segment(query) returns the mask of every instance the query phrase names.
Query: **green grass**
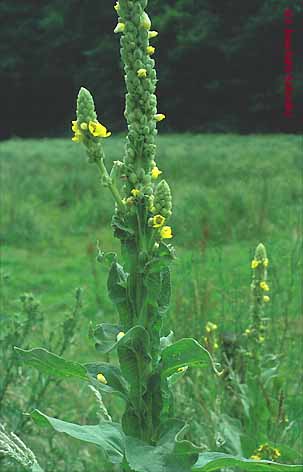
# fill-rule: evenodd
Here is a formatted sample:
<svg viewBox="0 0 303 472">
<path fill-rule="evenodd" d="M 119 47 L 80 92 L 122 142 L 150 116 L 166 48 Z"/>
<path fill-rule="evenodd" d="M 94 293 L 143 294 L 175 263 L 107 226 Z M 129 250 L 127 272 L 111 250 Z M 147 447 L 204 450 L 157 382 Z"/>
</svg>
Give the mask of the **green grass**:
<svg viewBox="0 0 303 472">
<path fill-rule="evenodd" d="M 298 371 L 300 367 L 300 338 L 303 332 L 299 295 L 300 261 L 300 211 L 302 207 L 302 159 L 298 137 L 289 135 L 240 136 L 236 135 L 186 135 L 161 136 L 158 140 L 158 165 L 172 188 L 174 207 L 174 215 L 171 221 L 178 258 L 173 266 L 173 299 L 164 330 L 172 329 L 178 337 L 193 336 L 201 341 L 204 335 L 204 326 L 208 320 L 218 323 L 220 333 L 234 333 L 239 336 L 248 325 L 249 288 L 251 275 L 250 263 L 256 244 L 261 241 L 266 245 L 270 261 L 269 281 L 271 288 L 271 301 L 265 314 L 270 318 L 266 348 L 268 353 L 282 352 L 281 362 L 289 418 L 298 420 L 300 403 L 297 393 Z M 102 250 L 119 250 L 117 241 L 113 239 L 110 226 L 113 204 L 108 191 L 99 185 L 97 173 L 93 165 L 87 165 L 83 147 L 62 139 L 25 140 L 15 139 L 0 144 L 1 181 L 1 234 L 2 250 L 1 269 L 11 277 L 3 289 L 8 307 L 13 306 L 19 294 L 25 291 L 32 292 L 41 300 L 50 326 L 60 320 L 60 316 L 70 304 L 73 290 L 77 287 L 84 287 L 84 314 L 76 346 L 69 354 L 76 360 L 90 360 L 95 356 L 93 347 L 88 341 L 87 334 L 89 322 L 115 321 L 116 315 L 106 293 L 106 280 L 107 268 L 95 261 L 95 248 L 97 240 Z M 122 158 L 124 144 L 122 135 L 105 141 L 105 146 L 108 162 Z M 297 441 L 290 439 L 290 446 L 297 446 Z"/>
</svg>

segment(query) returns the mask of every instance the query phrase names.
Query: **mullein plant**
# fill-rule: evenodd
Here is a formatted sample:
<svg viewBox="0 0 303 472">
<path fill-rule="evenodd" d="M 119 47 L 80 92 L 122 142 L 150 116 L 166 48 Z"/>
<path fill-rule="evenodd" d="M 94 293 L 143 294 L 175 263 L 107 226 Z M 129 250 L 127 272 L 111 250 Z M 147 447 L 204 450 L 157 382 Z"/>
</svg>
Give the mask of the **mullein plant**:
<svg viewBox="0 0 303 472">
<path fill-rule="evenodd" d="M 265 340 L 267 319 L 264 316 L 264 308 L 267 303 L 270 302 L 268 279 L 267 271 L 269 263 L 265 246 L 261 242 L 256 248 L 254 257 L 251 262 L 252 275 L 251 292 L 250 318 L 251 322 L 250 326 L 245 330 L 244 334 L 247 338 L 248 342 L 248 346 L 247 355 L 253 358 L 255 367 L 256 369 L 260 368 L 260 363 L 262 359 L 262 346 Z"/>
<path fill-rule="evenodd" d="M 188 368 L 212 365 L 210 354 L 195 339 L 187 338 L 173 342 L 173 333 L 162 336 L 162 321 L 168 309 L 171 291 L 170 280 L 170 264 L 176 256 L 171 241 L 173 234 L 169 222 L 172 212 L 172 201 L 170 188 L 156 163 L 156 144 L 157 124 L 165 118 L 164 113 L 158 113 L 155 91 L 157 79 L 155 68 L 153 39 L 159 34 L 151 28 L 151 21 L 145 10 L 148 0 L 120 0 L 114 7 L 119 18 L 114 33 L 121 34 L 120 49 L 125 72 L 126 94 L 125 116 L 128 124 L 128 132 L 123 160 L 114 162 L 111 171 L 107 170 L 103 142 L 110 134 L 105 125 L 98 121 L 92 96 L 88 90 L 81 88 L 77 102 L 77 119 L 72 122 L 73 141 L 84 144 L 89 162 L 96 165 L 103 185 L 111 192 L 115 203 L 112 225 L 114 234 L 121 242 L 121 254 L 99 252 L 98 261 L 110 264 L 108 279 L 108 293 L 118 312 L 119 320 L 117 324 L 102 323 L 92 330 L 98 352 L 104 354 L 117 350 L 119 366 L 100 361 L 82 364 L 66 360 L 41 348 L 29 350 L 17 350 L 24 361 L 50 375 L 64 377 L 74 377 L 89 383 L 102 394 L 117 394 L 124 400 L 125 407 L 120 423 L 104 420 L 95 425 L 78 425 L 59 420 L 36 410 L 31 414 L 38 424 L 47 426 L 81 440 L 95 444 L 99 447 L 100 459 L 115 464 L 124 472 L 168 472 L 209 471 L 232 466 L 253 470 L 300 468 L 300 466 L 281 465 L 266 461 L 258 462 L 215 452 L 205 452 L 184 438 L 186 426 L 182 420 L 175 417 L 173 398 L 174 384 L 185 375 Z"/>
</svg>

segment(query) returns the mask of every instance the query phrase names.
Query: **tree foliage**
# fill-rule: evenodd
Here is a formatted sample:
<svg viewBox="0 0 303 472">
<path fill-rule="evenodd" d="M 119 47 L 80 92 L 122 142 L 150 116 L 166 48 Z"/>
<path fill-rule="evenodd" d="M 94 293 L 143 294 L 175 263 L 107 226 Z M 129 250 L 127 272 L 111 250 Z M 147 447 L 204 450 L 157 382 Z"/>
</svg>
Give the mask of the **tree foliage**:
<svg viewBox="0 0 303 472">
<path fill-rule="evenodd" d="M 150 6 L 154 28 L 162 31 L 156 41 L 156 59 L 159 66 L 159 110 L 167 114 L 167 130 L 226 131 L 278 131 L 283 127 L 284 75 L 284 35 L 283 12 L 288 5 L 287 0 L 254 0 L 247 2 L 236 0 L 152 0 Z M 104 110 L 102 117 L 113 131 L 124 129 L 123 104 L 124 87 L 119 62 L 119 52 L 113 32 L 116 20 L 113 2 L 102 1 L 92 4 L 89 0 L 39 1 L 4 0 L 0 6 L 1 29 L 0 36 L 0 69 L 1 101 L 5 114 L 2 137 L 66 134 L 76 92 L 82 84 L 94 92 L 98 108 Z M 291 125 L 293 130 L 298 129 L 300 103 L 303 99 L 303 68 L 299 52 L 299 31 L 303 8 L 300 0 L 294 0 L 291 5 L 294 14 L 293 53 L 294 105 L 296 118 Z"/>
</svg>

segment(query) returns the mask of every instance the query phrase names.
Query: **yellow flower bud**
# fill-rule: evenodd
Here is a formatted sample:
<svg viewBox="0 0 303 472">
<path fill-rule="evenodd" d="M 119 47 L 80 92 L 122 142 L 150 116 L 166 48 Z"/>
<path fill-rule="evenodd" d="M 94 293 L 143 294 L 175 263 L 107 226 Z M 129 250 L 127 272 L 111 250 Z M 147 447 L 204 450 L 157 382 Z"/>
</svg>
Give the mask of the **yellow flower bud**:
<svg viewBox="0 0 303 472">
<path fill-rule="evenodd" d="M 140 78 L 146 78 L 147 76 L 147 70 L 143 68 L 139 69 L 137 71 L 137 76 Z"/>
<path fill-rule="evenodd" d="M 172 232 L 171 227 L 167 226 L 163 226 L 163 227 L 160 232 L 161 238 L 165 239 L 169 239 L 173 237 L 173 236 Z"/>
<path fill-rule="evenodd" d="M 161 114 L 157 114 L 155 115 L 155 119 L 158 123 L 159 122 L 165 119 L 166 118 L 165 114 L 163 114 L 159 113 Z"/>
<path fill-rule="evenodd" d="M 206 326 L 205 327 L 207 333 L 210 333 L 216 330 L 217 330 L 218 327 L 217 324 L 211 322 L 207 322 Z"/>
<path fill-rule="evenodd" d="M 269 262 L 268 258 L 265 258 L 263 262 L 264 267 L 267 268 L 269 264 Z"/>
<path fill-rule="evenodd" d="M 78 142 L 82 142 L 83 140 L 83 136 L 81 132 L 80 131 L 76 131 L 74 136 L 72 137 L 72 141 L 78 143 Z"/>
<path fill-rule="evenodd" d="M 147 46 L 146 50 L 147 54 L 152 55 L 154 54 L 155 50 L 156 49 L 152 46 Z"/>
<path fill-rule="evenodd" d="M 97 376 L 98 381 L 99 381 L 104 384 L 107 384 L 107 381 L 105 377 L 102 373 L 98 373 Z"/>
<path fill-rule="evenodd" d="M 251 268 L 254 269 L 258 267 L 259 263 L 259 261 L 255 259 L 254 258 L 251 262 Z"/>
<path fill-rule="evenodd" d="M 72 128 L 71 128 L 74 133 L 75 131 L 75 133 L 79 130 L 77 121 L 75 120 L 73 121 L 72 122 Z"/>
<path fill-rule="evenodd" d="M 118 23 L 115 28 L 114 31 L 114 33 L 120 33 L 124 32 L 125 28 L 125 24 L 121 22 L 118 22 Z"/>
<path fill-rule="evenodd" d="M 185 367 L 181 367 L 177 369 L 177 372 L 181 372 L 180 373 L 185 371 L 187 369 Z"/>
<path fill-rule="evenodd" d="M 266 295 L 264 296 L 263 297 L 263 301 L 266 303 L 270 301 L 270 297 Z"/>
<path fill-rule="evenodd" d="M 87 130 L 88 126 L 86 122 L 82 122 L 80 125 L 80 128 L 83 130 Z"/>
<path fill-rule="evenodd" d="M 118 0 L 114 6 L 115 11 L 118 12 L 119 11 L 119 7 L 120 7 Z"/>
<path fill-rule="evenodd" d="M 159 33 L 156 31 L 149 31 L 148 34 L 148 38 L 151 39 L 157 37 Z"/>
<path fill-rule="evenodd" d="M 126 335 L 125 334 L 125 333 L 121 331 L 121 332 L 118 333 L 117 338 L 117 342 Z"/>
</svg>

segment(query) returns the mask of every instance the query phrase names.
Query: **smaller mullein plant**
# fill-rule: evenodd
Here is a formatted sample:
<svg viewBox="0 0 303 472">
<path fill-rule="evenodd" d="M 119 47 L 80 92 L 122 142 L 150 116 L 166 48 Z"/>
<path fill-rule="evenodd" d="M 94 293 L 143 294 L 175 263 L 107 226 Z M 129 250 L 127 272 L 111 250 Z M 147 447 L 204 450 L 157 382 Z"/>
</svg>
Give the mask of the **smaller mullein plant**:
<svg viewBox="0 0 303 472">
<path fill-rule="evenodd" d="M 158 113 L 155 91 L 157 80 L 153 56 L 155 49 L 151 42 L 159 34 L 151 28 L 151 20 L 146 12 L 147 0 L 121 0 L 114 5 L 119 19 L 114 32 L 121 34 L 120 49 L 125 74 L 126 92 L 125 116 L 128 124 L 128 132 L 123 160 L 114 162 L 111 172 L 107 170 L 102 141 L 110 137 L 110 132 L 98 120 L 92 96 L 88 90 L 81 88 L 77 103 L 77 119 L 71 124 L 74 134 L 73 141 L 84 144 L 89 162 L 96 165 L 103 185 L 109 189 L 115 202 L 115 209 L 112 221 L 114 235 L 121 242 L 121 254 L 99 252 L 97 260 L 110 264 L 108 279 L 108 293 L 117 310 L 119 321 L 115 324 L 101 323 L 92 332 L 99 355 L 117 351 L 119 366 L 99 360 L 85 364 L 68 361 L 41 348 L 19 352 L 23 359 L 48 374 L 61 377 L 73 377 L 89 383 L 102 394 L 115 394 L 124 400 L 124 412 L 119 424 L 106 419 L 95 425 L 76 425 L 48 416 L 36 410 L 32 415 L 39 424 L 52 427 L 73 437 L 97 445 L 102 459 L 117 465 L 124 472 L 181 472 L 213 470 L 234 466 L 253 470 L 286 469 L 296 467 L 264 461 L 258 462 L 215 452 L 205 452 L 184 438 L 186 424 L 175 416 L 173 397 L 174 385 L 185 374 L 188 367 L 202 367 L 211 364 L 210 354 L 196 340 L 189 338 L 173 342 L 173 332 L 165 337 L 162 332 L 162 321 L 168 309 L 171 291 L 170 280 L 170 264 L 176 256 L 170 241 L 174 235 L 169 222 L 172 212 L 172 201 L 170 188 L 156 163 L 156 146 L 157 124 L 165 118 L 164 113 Z"/>
<path fill-rule="evenodd" d="M 256 356 L 259 351 L 258 347 L 263 344 L 265 340 L 266 324 L 267 319 L 264 316 L 264 305 L 270 301 L 269 291 L 270 291 L 267 279 L 267 270 L 269 263 L 269 259 L 267 258 L 266 247 L 260 242 L 255 251 L 255 255 L 251 263 L 251 268 L 253 272 L 252 276 L 251 291 L 251 306 L 250 310 L 251 314 L 251 325 L 245 330 L 245 334 L 254 346 L 252 350 L 253 355 Z"/>
</svg>

